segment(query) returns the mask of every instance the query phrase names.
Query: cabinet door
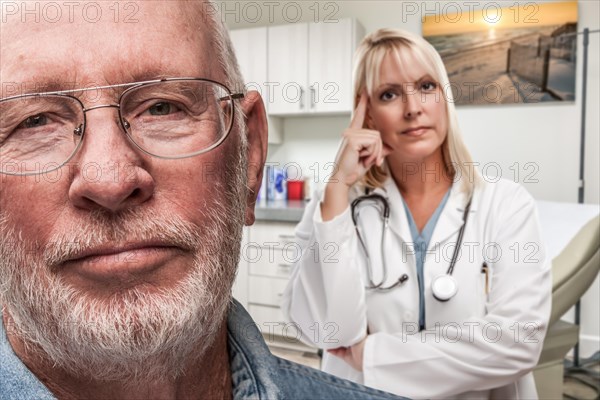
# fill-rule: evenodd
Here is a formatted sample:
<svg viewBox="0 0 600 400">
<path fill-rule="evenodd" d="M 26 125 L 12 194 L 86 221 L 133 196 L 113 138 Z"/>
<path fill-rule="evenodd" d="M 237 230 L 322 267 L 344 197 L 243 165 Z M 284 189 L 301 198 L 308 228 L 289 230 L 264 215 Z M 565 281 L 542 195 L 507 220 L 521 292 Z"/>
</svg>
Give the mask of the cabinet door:
<svg viewBox="0 0 600 400">
<path fill-rule="evenodd" d="M 258 90 L 267 104 L 267 93 L 265 86 L 267 79 L 267 27 L 247 29 L 231 30 L 230 34 L 241 71 L 243 75 L 247 90 Z"/>
<path fill-rule="evenodd" d="M 269 111 L 271 115 L 285 115 L 305 113 L 308 108 L 307 80 L 308 76 L 307 66 L 308 46 L 308 24 L 307 23 L 268 27 L 268 72 L 273 96 L 269 98 Z"/>
<path fill-rule="evenodd" d="M 357 36 L 353 19 L 341 19 L 336 23 L 323 23 L 309 24 L 309 56 L 308 60 L 309 70 L 309 110 L 315 112 L 346 112 L 351 111 L 353 106 L 352 97 L 352 59 L 355 49 Z"/>
<path fill-rule="evenodd" d="M 267 27 L 254 28 L 234 30 L 230 31 L 230 35 L 247 90 L 258 90 L 261 94 L 267 110 L 269 112 L 269 91 L 266 85 L 268 80 L 267 69 Z M 281 143 L 282 139 L 282 132 L 281 122 L 277 119 L 269 118 L 268 123 L 269 132 L 268 143 Z"/>
</svg>

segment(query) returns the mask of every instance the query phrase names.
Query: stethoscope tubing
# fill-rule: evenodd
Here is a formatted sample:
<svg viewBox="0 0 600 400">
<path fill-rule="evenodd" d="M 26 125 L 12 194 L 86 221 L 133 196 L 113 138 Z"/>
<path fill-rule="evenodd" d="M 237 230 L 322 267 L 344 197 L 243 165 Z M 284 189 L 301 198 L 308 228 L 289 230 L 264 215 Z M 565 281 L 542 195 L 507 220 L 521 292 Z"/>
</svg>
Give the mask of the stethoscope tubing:
<svg viewBox="0 0 600 400">
<path fill-rule="evenodd" d="M 458 256 L 463 239 L 464 232 L 467 222 L 469 214 L 472 201 L 472 196 L 471 196 L 465 208 L 463 216 L 463 223 L 461 227 L 458 235 L 456 247 L 455 247 L 452 258 L 451 257 L 451 262 L 447 271 L 447 275 L 452 275 Z"/>
<path fill-rule="evenodd" d="M 368 286 L 365 287 L 370 290 L 387 291 L 402 285 L 408 278 L 408 274 L 403 274 L 392 286 L 384 287 L 383 284 L 387 281 L 388 270 L 385 259 L 384 248 L 386 233 L 389 223 L 390 207 L 387 198 L 377 193 L 362 195 L 351 202 L 351 210 L 352 218 L 360 245 L 363 249 L 366 258 Z M 380 246 L 381 250 L 383 275 L 381 280 L 378 284 L 373 281 L 373 272 L 370 255 L 366 245 L 360 233 L 358 219 L 360 212 L 359 205 L 369 200 L 379 203 L 382 207 L 376 207 L 383 218 L 382 237 Z M 432 287 L 433 294 L 436 299 L 443 302 L 448 300 L 456 294 L 457 290 L 457 284 L 455 280 L 452 276 L 459 253 L 468 219 L 473 196 L 471 192 L 471 194 L 463 215 L 463 223 L 459 231 L 457 243 L 448 269 L 445 275 L 437 276 L 436 280 L 441 279 L 446 282 L 452 281 L 456 288 L 449 294 L 436 294 L 435 286 Z"/>
<path fill-rule="evenodd" d="M 378 209 L 382 215 L 384 225 L 382 231 L 381 247 L 382 249 L 385 242 L 385 240 L 389 219 L 390 210 L 388 201 L 384 196 L 377 194 L 370 194 L 356 198 L 351 204 L 352 216 L 353 221 L 359 242 L 364 251 L 367 264 L 367 277 L 368 281 L 367 289 L 376 289 L 382 291 L 390 290 L 401 284 L 409 278 L 405 273 L 394 285 L 387 287 L 383 287 L 383 285 L 387 279 L 388 269 L 386 263 L 385 258 L 382 258 L 383 276 L 380 283 L 376 284 L 373 279 L 373 271 L 371 267 L 371 259 L 367 247 L 362 238 L 358 224 L 359 210 L 357 213 L 358 206 L 360 203 L 368 200 L 372 200 L 383 205 L 383 213 L 378 207 Z"/>
</svg>

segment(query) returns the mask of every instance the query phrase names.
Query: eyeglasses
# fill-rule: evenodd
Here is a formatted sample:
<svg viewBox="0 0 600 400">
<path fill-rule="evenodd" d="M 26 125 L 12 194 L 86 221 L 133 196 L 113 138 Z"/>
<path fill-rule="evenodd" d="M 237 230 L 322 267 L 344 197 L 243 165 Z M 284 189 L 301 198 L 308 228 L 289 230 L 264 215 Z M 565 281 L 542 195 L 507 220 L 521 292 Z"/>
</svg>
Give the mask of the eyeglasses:
<svg viewBox="0 0 600 400">
<path fill-rule="evenodd" d="M 21 95 L 0 99 L 0 173 L 10 175 L 34 175 L 53 171 L 65 165 L 76 153 L 84 139 L 87 111 L 103 108 L 117 108 L 121 127 L 131 142 L 145 154 L 164 159 L 181 159 L 205 153 L 217 147 L 225 140 L 232 128 L 234 117 L 234 100 L 245 97 L 241 92 L 233 94 L 226 86 L 215 81 L 199 78 L 169 78 L 156 80 L 98 87 Z M 86 108 L 78 97 L 85 91 L 124 88 L 116 104 L 105 104 Z"/>
</svg>

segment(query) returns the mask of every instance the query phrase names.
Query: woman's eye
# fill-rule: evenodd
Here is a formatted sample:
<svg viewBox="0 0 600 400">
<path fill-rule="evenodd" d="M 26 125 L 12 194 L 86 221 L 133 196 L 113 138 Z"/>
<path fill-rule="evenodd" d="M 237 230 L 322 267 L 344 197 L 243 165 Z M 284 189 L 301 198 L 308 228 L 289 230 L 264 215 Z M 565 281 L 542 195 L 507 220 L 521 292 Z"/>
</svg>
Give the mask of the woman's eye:
<svg viewBox="0 0 600 400">
<path fill-rule="evenodd" d="M 396 94 L 390 91 L 385 91 L 380 95 L 380 99 L 384 101 L 388 101 L 393 100 L 396 96 Z"/>
<path fill-rule="evenodd" d="M 166 102 L 158 102 L 150 107 L 148 110 L 149 114 L 155 116 L 162 116 L 171 114 L 180 110 L 174 104 Z"/>
<path fill-rule="evenodd" d="M 437 84 L 433 82 L 428 82 L 430 81 L 422 83 L 421 88 L 426 91 L 429 91 L 434 90 L 437 88 Z"/>
<path fill-rule="evenodd" d="M 19 124 L 17 128 L 22 129 L 30 129 L 40 127 L 45 125 L 49 122 L 48 121 L 46 116 L 42 114 L 40 114 L 29 117 Z"/>
</svg>

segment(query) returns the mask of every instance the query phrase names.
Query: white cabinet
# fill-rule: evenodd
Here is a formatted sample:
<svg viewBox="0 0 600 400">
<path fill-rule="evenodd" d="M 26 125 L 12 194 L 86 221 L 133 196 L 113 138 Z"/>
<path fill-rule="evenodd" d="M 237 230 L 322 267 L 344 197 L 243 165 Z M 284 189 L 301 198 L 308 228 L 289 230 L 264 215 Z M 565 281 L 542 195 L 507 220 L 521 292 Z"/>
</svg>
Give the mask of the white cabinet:
<svg viewBox="0 0 600 400">
<path fill-rule="evenodd" d="M 321 112 L 351 112 L 353 108 L 352 81 L 353 56 L 356 48 L 364 35 L 364 31 L 355 20 L 347 19 L 341 19 L 336 23 L 328 23 L 310 24 L 309 35 L 308 80 L 310 96 L 309 103 L 312 111 Z"/>
<path fill-rule="evenodd" d="M 308 24 L 303 23 L 268 27 L 268 55 L 269 81 L 271 87 L 272 97 L 270 101 L 270 112 L 274 115 L 290 115 L 304 113 L 308 111 L 307 97 L 308 83 L 307 85 L 308 69 Z"/>
<path fill-rule="evenodd" d="M 267 27 L 232 30 L 230 34 L 241 72 L 244 78 L 247 90 L 258 90 L 262 95 L 268 113 L 269 107 L 268 89 L 266 85 L 268 81 L 267 74 Z M 282 142 L 282 121 L 277 118 L 269 116 L 268 121 L 269 134 L 268 138 L 268 142 L 277 144 Z M 238 90 L 242 88 L 234 88 Z"/>
<path fill-rule="evenodd" d="M 231 30 L 230 35 L 238 61 L 240 69 L 245 81 L 246 88 L 250 90 L 254 89 L 263 93 L 263 86 L 267 79 L 267 27 L 249 29 Z"/>
<path fill-rule="evenodd" d="M 270 143 L 281 143 L 281 120 L 276 117 L 320 114 L 330 114 L 349 113 L 353 110 L 352 87 L 352 72 L 353 54 L 364 34 L 364 29 L 355 19 L 341 19 L 335 22 L 297 23 L 284 25 L 233 30 L 231 35 L 241 69 L 249 89 L 257 89 L 262 93 L 269 113 Z"/>
<path fill-rule="evenodd" d="M 268 27 L 268 43 L 267 47 L 268 75 L 272 97 L 269 100 L 269 110 L 271 114 L 280 116 L 319 113 L 340 113 L 351 112 L 353 107 L 352 94 L 352 59 L 355 49 L 364 35 L 364 29 L 355 19 L 341 19 L 334 23 L 302 23 Z"/>
<path fill-rule="evenodd" d="M 244 305 L 268 341 L 270 336 L 275 335 L 279 338 L 278 345 L 293 348 L 313 351 L 298 341 L 300 335 L 298 325 L 286 321 L 280 308 L 281 299 L 288 282 L 294 263 L 300 258 L 301 252 L 300 247 L 296 242 L 294 231 L 296 223 L 257 221 L 253 226 L 244 228 L 246 233 L 242 242 L 239 269 L 234 288 L 234 297 Z"/>
</svg>

